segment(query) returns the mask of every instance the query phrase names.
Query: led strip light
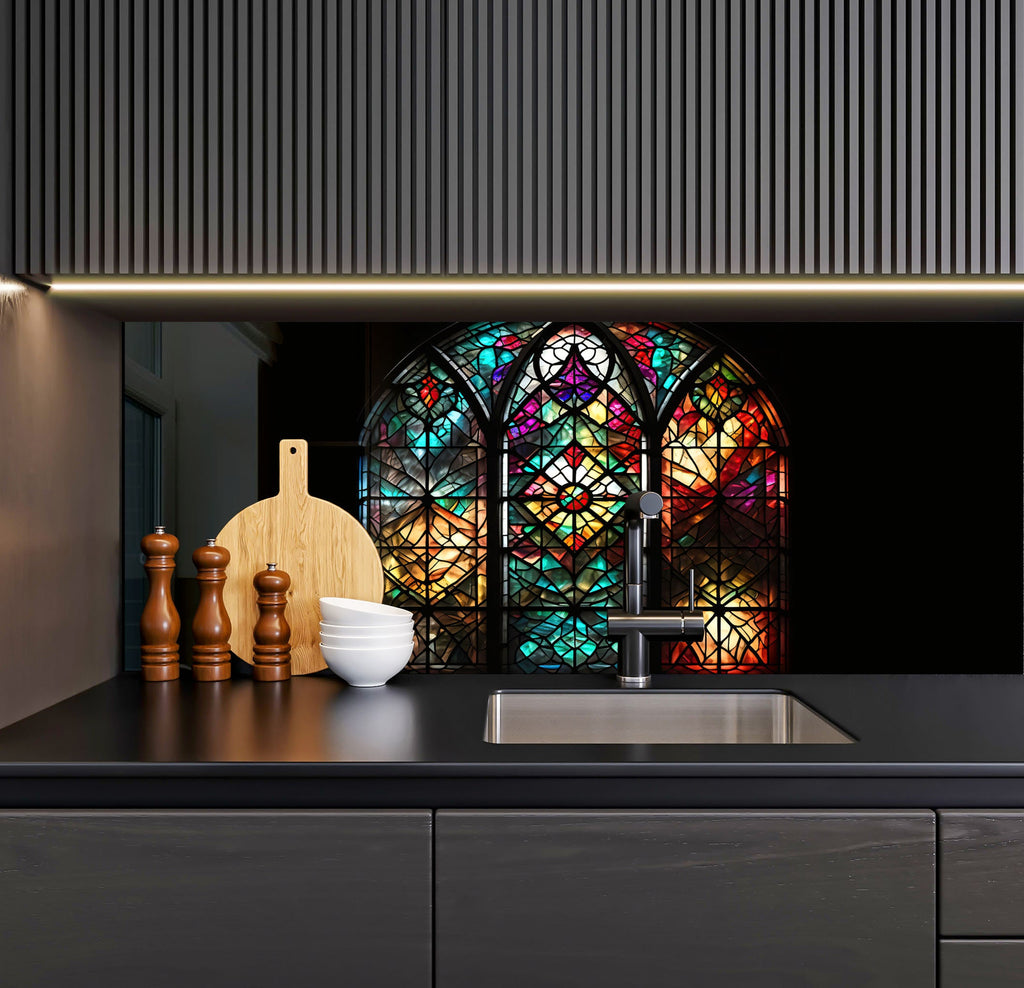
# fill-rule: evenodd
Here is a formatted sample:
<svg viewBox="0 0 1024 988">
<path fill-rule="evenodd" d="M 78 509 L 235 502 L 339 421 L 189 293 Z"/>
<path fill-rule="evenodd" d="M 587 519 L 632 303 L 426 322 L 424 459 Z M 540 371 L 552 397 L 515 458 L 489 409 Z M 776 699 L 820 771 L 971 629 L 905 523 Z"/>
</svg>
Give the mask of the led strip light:
<svg viewBox="0 0 1024 988">
<path fill-rule="evenodd" d="M 1001 278 L 970 276 L 959 278 L 905 278 L 896 276 L 850 279 L 737 279 L 728 277 L 693 279 L 629 279 L 544 277 L 511 277 L 506 279 L 429 276 L 390 276 L 371 278 L 279 280 L 258 277 L 214 279 L 195 277 L 157 279 L 104 277 L 57 279 L 50 286 L 50 292 L 69 294 L 128 295 L 177 293 L 201 295 L 232 294 L 308 295 L 425 294 L 469 295 L 537 294 L 635 295 L 640 294 L 673 295 L 926 295 L 935 294 L 1024 296 L 1024 276 L 1005 276 Z"/>
</svg>

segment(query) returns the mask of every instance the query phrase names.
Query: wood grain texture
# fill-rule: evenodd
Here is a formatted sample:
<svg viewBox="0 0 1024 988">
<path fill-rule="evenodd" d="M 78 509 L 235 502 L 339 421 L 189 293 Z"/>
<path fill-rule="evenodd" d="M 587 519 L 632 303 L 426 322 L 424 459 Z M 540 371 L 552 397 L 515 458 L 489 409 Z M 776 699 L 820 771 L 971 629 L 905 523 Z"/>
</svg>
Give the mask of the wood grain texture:
<svg viewBox="0 0 1024 988">
<path fill-rule="evenodd" d="M 875 986 L 935 988 L 934 815 L 929 812 L 761 811 L 441 811 L 435 815 L 436 988 L 546 988 L 642 985 L 646 988 L 735 988 Z"/>
<path fill-rule="evenodd" d="M 230 553 L 222 547 L 216 546 L 214 540 L 208 540 L 207 544 L 194 550 L 192 557 L 197 573 L 199 597 L 192 623 L 192 676 L 199 681 L 222 681 L 230 678 L 230 620 L 223 602 L 223 588 L 230 559 Z"/>
<path fill-rule="evenodd" d="M 143 678 L 148 681 L 167 681 L 179 678 L 179 637 L 181 622 L 172 597 L 171 582 L 175 567 L 175 555 L 179 547 L 179 540 L 161 526 L 143 538 L 141 546 L 145 559 L 144 567 L 150 583 L 147 600 L 140 618 L 141 662 Z"/>
<path fill-rule="evenodd" d="M 291 629 L 291 672 L 297 676 L 327 668 L 319 649 L 320 596 L 340 596 L 380 602 L 383 595 L 383 570 L 379 554 L 364 527 L 342 508 L 308 494 L 308 446 L 305 440 L 283 440 L 279 446 L 280 493 L 243 509 L 228 522 L 217 537 L 217 544 L 229 549 L 231 560 L 224 589 L 224 599 L 232 625 L 231 651 L 251 665 L 253 661 L 253 630 L 259 615 L 252 579 L 272 562 L 291 576 L 286 615 Z"/>
<path fill-rule="evenodd" d="M 943 988 L 1019 988 L 1024 978 L 1024 940 L 943 940 L 940 944 L 940 983 Z"/>
<path fill-rule="evenodd" d="M 2 982 L 20 988 L 120 988 L 237 985 L 249 988 L 338 984 L 428 988 L 431 982 L 431 820 L 429 811 L 277 811 L 29 811 L 0 813 L 0 910 Z"/>
<path fill-rule="evenodd" d="M 941 934 L 945 936 L 1024 937 L 1024 813 L 1017 811 L 944 811 L 939 813 L 940 895 Z"/>
</svg>

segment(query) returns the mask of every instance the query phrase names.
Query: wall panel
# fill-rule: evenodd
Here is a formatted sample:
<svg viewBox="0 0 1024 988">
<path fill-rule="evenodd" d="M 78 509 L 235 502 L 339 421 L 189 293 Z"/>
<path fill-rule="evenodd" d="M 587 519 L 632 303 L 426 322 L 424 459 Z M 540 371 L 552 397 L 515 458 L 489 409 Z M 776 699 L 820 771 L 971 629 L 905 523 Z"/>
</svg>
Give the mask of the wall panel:
<svg viewBox="0 0 1024 988">
<path fill-rule="evenodd" d="M 452 274 L 1024 273 L 1024 0 L 299 0 L 13 0 L 15 269 L 24 273 Z"/>
</svg>

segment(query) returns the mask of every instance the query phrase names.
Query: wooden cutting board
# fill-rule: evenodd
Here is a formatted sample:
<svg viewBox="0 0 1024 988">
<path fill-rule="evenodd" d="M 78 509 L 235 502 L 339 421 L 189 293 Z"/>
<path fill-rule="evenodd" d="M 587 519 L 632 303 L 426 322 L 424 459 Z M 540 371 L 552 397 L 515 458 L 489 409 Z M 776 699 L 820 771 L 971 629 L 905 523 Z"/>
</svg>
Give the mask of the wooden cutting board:
<svg viewBox="0 0 1024 988">
<path fill-rule="evenodd" d="M 254 663 L 252 634 L 258 615 L 253 577 L 272 562 L 292 577 L 285 616 L 291 627 L 291 673 L 304 674 L 327 668 L 319 649 L 320 596 L 341 596 L 380 602 L 383 595 L 383 570 L 380 557 L 367 531 L 347 512 L 330 502 L 308 495 L 308 446 L 306 440 L 283 440 L 279 447 L 280 494 L 248 506 L 231 519 L 217 536 L 217 543 L 231 552 L 223 594 L 232 627 L 230 642 L 232 652 L 250 664 Z"/>
</svg>

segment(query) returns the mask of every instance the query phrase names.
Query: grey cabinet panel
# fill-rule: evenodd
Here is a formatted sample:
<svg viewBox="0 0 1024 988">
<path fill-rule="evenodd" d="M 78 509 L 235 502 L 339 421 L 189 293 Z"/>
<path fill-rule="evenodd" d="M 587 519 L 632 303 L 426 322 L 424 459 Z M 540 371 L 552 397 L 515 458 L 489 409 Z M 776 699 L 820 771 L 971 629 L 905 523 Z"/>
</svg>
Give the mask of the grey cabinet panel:
<svg viewBox="0 0 1024 988">
<path fill-rule="evenodd" d="M 940 812 L 939 819 L 941 934 L 947 936 L 1024 937 L 1024 813 L 1017 811 L 979 811 Z"/>
<path fill-rule="evenodd" d="M 945 940 L 940 943 L 940 983 L 943 988 L 1019 988 L 1024 978 L 1024 940 Z"/>
<path fill-rule="evenodd" d="M 934 816 L 930 812 L 438 811 L 435 836 L 436 988 L 604 986 L 752 986 L 933 986 L 935 977 Z"/>
<path fill-rule="evenodd" d="M 428 811 L 26 812 L 0 813 L 0 981 L 23 988 L 139 988 L 176 988 L 220 984 L 253 987 L 328 983 L 424 988 L 431 984 L 431 815 Z"/>
<path fill-rule="evenodd" d="M 1024 39 L 1019 2 L 967 0 L 892 5 L 861 0 L 807 0 L 801 3 L 536 1 L 401 3 L 301 0 L 140 3 L 123 0 L 13 0 L 11 106 L 0 105 L 0 120 L 13 119 L 14 260 L 17 272 L 99 274 L 559 274 L 572 275 L 1024 273 Z"/>
</svg>

